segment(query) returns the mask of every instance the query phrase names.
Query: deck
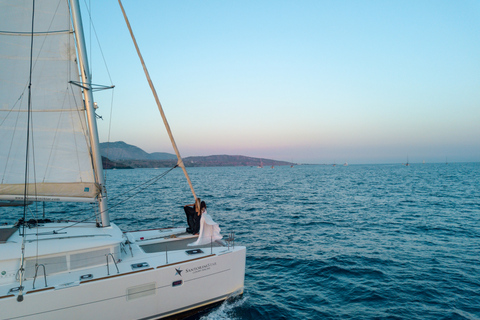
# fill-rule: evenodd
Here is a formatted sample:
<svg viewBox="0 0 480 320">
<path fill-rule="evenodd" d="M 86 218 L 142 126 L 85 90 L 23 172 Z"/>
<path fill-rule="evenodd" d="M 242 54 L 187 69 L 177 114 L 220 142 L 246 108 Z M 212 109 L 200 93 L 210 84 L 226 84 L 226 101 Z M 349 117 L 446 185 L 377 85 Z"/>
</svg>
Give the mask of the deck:
<svg viewBox="0 0 480 320">
<path fill-rule="evenodd" d="M 182 237 L 182 235 L 177 235 L 179 237 L 170 239 L 155 243 L 142 245 L 143 244 L 136 242 L 145 253 L 153 253 L 169 251 L 180 250 L 185 250 L 203 248 L 220 247 L 224 246 L 224 242 L 220 241 L 221 242 L 215 242 L 204 245 L 196 246 L 189 246 L 188 244 L 196 241 L 197 237 L 193 237 L 189 234 L 185 234 L 184 236 L 189 236 L 186 238 Z"/>
</svg>

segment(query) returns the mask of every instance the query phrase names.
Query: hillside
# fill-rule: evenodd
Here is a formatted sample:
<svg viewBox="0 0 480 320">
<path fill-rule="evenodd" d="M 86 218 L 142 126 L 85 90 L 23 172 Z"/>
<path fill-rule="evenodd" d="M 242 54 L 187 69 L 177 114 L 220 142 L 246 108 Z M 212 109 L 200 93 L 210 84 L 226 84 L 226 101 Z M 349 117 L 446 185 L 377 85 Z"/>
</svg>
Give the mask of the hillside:
<svg viewBox="0 0 480 320">
<path fill-rule="evenodd" d="M 288 162 L 261 158 L 256 158 L 238 155 L 213 155 L 209 156 L 202 156 L 188 157 L 184 158 L 184 162 L 186 166 L 194 167 L 197 166 L 259 166 L 262 164 L 266 167 L 275 166 L 290 165 L 292 164 Z"/>
<path fill-rule="evenodd" d="M 116 142 L 108 142 L 100 143 L 101 155 L 113 161 L 124 160 L 163 160 L 176 159 L 176 155 L 168 153 L 158 152 L 152 153 L 150 154 L 139 148 L 133 145 L 130 145 L 122 141 L 118 141 Z"/>
<path fill-rule="evenodd" d="M 107 158 L 102 156 L 102 164 L 104 169 L 133 169 L 133 167 L 115 161 L 111 161 L 111 160 Z"/>
<path fill-rule="evenodd" d="M 126 143 L 122 141 L 100 144 L 102 156 L 109 159 L 104 159 L 104 165 L 106 169 L 119 168 L 151 168 L 170 167 L 174 166 L 177 162 L 176 156 L 173 154 L 158 152 L 150 154 L 135 146 Z M 293 163 L 269 159 L 249 157 L 238 155 L 212 155 L 210 156 L 193 156 L 184 158 L 183 160 L 186 167 L 202 167 L 225 166 L 258 166 L 262 164 L 266 167 L 288 165 Z"/>
</svg>

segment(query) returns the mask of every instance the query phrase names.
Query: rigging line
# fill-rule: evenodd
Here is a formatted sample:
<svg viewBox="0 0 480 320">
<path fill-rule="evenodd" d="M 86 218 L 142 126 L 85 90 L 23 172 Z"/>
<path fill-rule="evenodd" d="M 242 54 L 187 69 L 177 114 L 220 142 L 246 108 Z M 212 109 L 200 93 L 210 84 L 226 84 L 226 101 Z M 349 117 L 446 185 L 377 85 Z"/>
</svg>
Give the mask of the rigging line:
<svg viewBox="0 0 480 320">
<path fill-rule="evenodd" d="M 36 212 L 38 212 L 38 202 L 35 203 L 35 212 L 30 208 L 27 208 L 26 203 L 26 196 L 28 192 L 28 180 L 29 172 L 28 168 L 29 158 L 29 150 L 30 140 L 29 136 L 31 133 L 31 146 L 34 187 L 33 193 L 37 198 L 37 193 L 35 155 L 35 145 L 33 131 L 32 100 L 32 92 L 31 91 L 33 70 L 37 60 L 46 42 L 46 36 L 40 46 L 37 58 L 34 65 L 33 58 L 34 38 L 37 34 L 34 29 L 35 15 L 35 0 L 32 3 L 32 23 L 31 36 L 30 59 L 30 66 L 28 90 L 27 115 L 27 146 L 25 166 L 26 166 L 25 174 L 26 174 L 25 180 L 24 199 L 24 221 L 22 229 L 24 237 L 23 238 L 25 241 L 25 234 L 26 214 L 27 210 L 30 212 L 34 220 L 38 220 L 37 217 Z M 36 253 L 36 258 L 38 261 L 38 244 L 37 242 Z M 49 31 L 51 29 L 53 22 L 53 17 L 48 28 Z M 55 13 L 58 11 L 60 3 L 58 4 Z M 25 268 L 22 261 L 21 269 Z M 51 33 L 44 33 L 47 36 Z M 21 247 L 24 248 L 24 243 Z M 20 292 L 19 299 L 22 293 Z M 22 279 L 23 277 L 23 271 L 22 272 Z M 21 260 L 24 260 L 23 256 Z M 22 299 L 18 301 L 24 300 Z M 37 228 L 38 230 L 38 223 Z"/>
<path fill-rule="evenodd" d="M 43 178 L 42 182 L 44 182 L 48 172 L 50 164 L 53 160 L 52 160 L 54 156 L 55 146 L 57 140 L 58 134 L 60 131 L 59 129 L 61 122 L 63 114 L 62 110 L 60 109 L 58 116 L 57 122 L 50 145 L 50 150 L 49 155 L 46 162 L 45 168 L 45 172 L 43 172 Z M 62 107 L 65 106 L 66 94 L 63 96 Z M 68 84 L 66 90 L 67 92 L 68 90 Z M 73 124 L 71 127 L 74 128 Z M 53 120 L 53 115 L 52 118 Z"/>
<path fill-rule="evenodd" d="M 86 145 L 89 146 L 88 141 L 85 134 L 87 130 L 84 126 L 82 120 L 82 115 L 77 106 L 81 104 L 76 100 L 75 90 L 72 89 L 71 81 L 69 81 L 65 89 L 65 94 L 63 103 L 64 107 L 68 102 L 68 106 L 71 106 L 71 101 L 73 101 L 75 112 L 78 118 L 80 123 L 83 136 L 86 141 Z M 71 126 L 73 134 L 73 138 L 75 146 L 76 156 L 76 160 L 77 169 L 80 174 L 81 171 L 78 150 L 77 138 L 75 133 L 76 127 L 73 119 L 74 115 L 70 115 Z M 73 72 L 71 67 L 72 63 L 68 63 L 67 71 L 68 79 L 74 79 Z M 75 50 L 74 40 L 72 44 L 73 37 L 69 35 L 68 40 L 68 48 L 72 48 Z M 74 64 L 77 68 L 74 68 L 76 75 L 75 79 L 79 79 L 78 72 L 78 68 L 75 58 Z M 72 25 L 73 24 L 69 23 L 71 32 L 73 32 Z M 62 115 L 60 115 L 58 124 L 59 126 Z M 54 147 L 52 143 L 52 152 Z M 64 100 L 68 98 L 67 102 Z M 71 23 L 71 16 L 70 21 Z M 80 94 L 81 97 L 81 91 Z"/>
<path fill-rule="evenodd" d="M 22 230 L 22 236 L 21 257 L 20 266 L 18 271 L 19 273 L 19 281 L 20 287 L 19 293 L 17 297 L 17 301 L 19 302 L 23 301 L 23 285 L 25 257 L 25 246 L 26 238 L 25 234 L 26 230 L 26 222 L 27 202 L 28 176 L 29 176 L 28 169 L 29 147 L 30 120 L 31 116 L 31 92 L 32 74 L 32 70 L 34 35 L 35 7 L 35 0 L 32 0 L 32 23 L 31 27 L 30 50 L 30 55 L 28 95 L 28 103 L 27 124 L 26 148 L 25 171 L 24 201 L 24 202 Z"/>
<path fill-rule="evenodd" d="M 110 112 L 108 129 L 107 142 L 108 143 L 107 145 L 108 147 L 110 143 L 111 135 L 112 119 L 113 115 L 114 97 L 114 91 L 115 89 L 112 90 L 111 99 Z M 106 169 L 104 173 L 105 177 L 105 183 L 107 183 L 107 171 Z M 106 158 L 108 158 L 109 154 L 109 148 L 107 147 L 107 151 Z"/>
<path fill-rule="evenodd" d="M 125 199 L 126 200 L 121 201 L 114 205 L 108 207 L 105 211 L 106 212 L 116 207 L 130 199 L 134 196 L 142 191 L 146 188 L 154 183 L 162 177 L 163 176 L 158 176 L 155 181 L 153 181 L 149 184 L 142 188 L 136 193 Z M 91 218 L 86 218 L 84 219 L 79 221 L 72 224 L 72 225 L 56 230 L 55 232 L 57 232 L 73 227 L 78 224 L 88 221 Z M 100 214 L 96 212 L 95 214 L 94 212 L 95 219 Z M 173 168 L 168 171 L 168 172 L 172 170 L 173 170 Z M 87 211 L 85 210 L 87 209 L 83 210 L 83 211 Z M 81 212 L 83 212 L 82 211 L 78 211 Z"/>
<path fill-rule="evenodd" d="M 114 87 L 111 94 L 110 109 L 110 111 L 108 127 L 107 142 L 107 147 L 106 158 L 110 157 L 109 156 L 110 149 L 109 146 L 111 141 L 111 137 L 112 119 L 113 115 L 114 99 L 114 95 L 115 91 Z M 107 184 L 107 170 L 104 171 L 105 184 Z"/>
<path fill-rule="evenodd" d="M 31 103 L 31 82 L 33 70 L 44 47 L 47 41 L 47 37 L 51 33 L 46 33 L 44 38 L 40 46 L 40 50 L 38 51 L 37 56 L 33 64 L 33 44 L 34 28 L 34 24 L 32 20 L 32 38 L 30 64 L 31 71 L 30 69 L 29 92 L 28 97 L 29 99 L 27 116 L 31 123 L 30 125 L 32 129 L 31 131 L 32 149 L 32 159 L 34 186 L 34 193 L 36 198 L 37 196 L 36 172 L 35 157 L 35 147 L 33 131 L 33 121 Z M 52 29 L 54 18 L 60 7 L 60 3 L 58 3 L 49 25 L 48 30 Z M 48 164 L 43 177 L 42 182 L 45 182 L 46 173 L 48 166 Z M 38 201 L 35 205 L 38 212 Z M 49 156 L 49 160 L 47 164 L 51 161 Z M 31 14 L 34 15 L 34 10 Z M 60 117 L 63 115 L 60 113 Z M 33 11 L 35 8 L 34 4 Z M 32 18 L 33 21 L 33 15 Z"/>
<path fill-rule="evenodd" d="M 0 30 L 0 35 L 4 35 L 11 36 L 9 35 L 18 36 L 32 36 L 32 33 L 30 32 L 10 31 L 8 31 Z M 69 33 L 69 30 L 58 30 L 54 31 L 42 31 L 34 32 L 33 35 L 36 36 L 42 36 L 52 34 L 58 34 Z"/>
<path fill-rule="evenodd" d="M 88 139 L 85 138 L 86 128 L 84 128 L 82 119 L 81 115 L 84 114 L 76 108 L 76 111 L 69 115 L 68 113 L 71 126 L 71 131 L 75 148 L 76 164 L 78 173 L 82 173 L 80 157 L 78 150 L 80 149 L 80 141 L 77 141 L 77 136 L 76 132 L 77 128 L 76 123 L 74 117 L 77 116 L 79 121 L 82 132 L 82 137 L 85 139 L 86 143 Z M 72 95 L 67 97 L 73 97 L 73 101 L 76 107 L 77 105 L 77 102 L 75 98 L 75 93 L 72 89 L 71 85 L 67 85 L 67 92 L 71 91 Z M 83 175 L 79 174 L 79 180 L 83 182 L 82 176 Z M 59 120 L 59 125 L 61 120 L 62 115 L 60 115 Z M 68 99 L 69 104 L 70 103 L 71 99 Z M 87 145 L 88 147 L 88 142 Z"/>
<path fill-rule="evenodd" d="M 35 6 L 35 0 L 33 0 L 32 5 L 31 35 L 30 44 L 30 53 L 29 76 L 28 93 L 28 97 L 27 110 L 28 108 L 27 117 L 26 140 L 25 163 L 25 175 L 24 198 L 24 203 L 23 218 L 26 222 L 26 213 L 27 209 L 26 206 L 27 202 L 28 176 L 29 176 L 28 169 L 29 152 L 30 134 L 31 107 L 31 93 L 33 62 L 33 50 L 34 28 Z M 25 226 L 23 223 L 22 229 L 23 237 L 25 233 Z"/>
<path fill-rule="evenodd" d="M 144 185 L 147 185 L 138 192 L 133 195 L 133 196 L 139 193 L 139 192 L 144 190 L 147 187 L 151 185 L 170 172 L 177 167 L 179 166 L 175 164 L 175 166 L 157 176 L 156 176 L 145 182 L 132 188 L 131 189 L 116 197 L 109 200 L 114 200 L 116 199 L 124 196 L 133 190 L 134 190 Z M 76 212 L 71 212 L 74 214 L 79 214 L 83 212 L 90 211 L 90 209 L 83 209 Z M 77 223 L 80 223 L 88 221 L 91 217 L 78 221 Z M 126 200 L 111 206 L 115 207 L 122 203 L 126 201 Z M 63 218 L 68 221 L 69 218 L 73 217 L 73 215 L 70 215 L 70 217 Z M 95 218 L 98 214 L 99 213 L 95 213 L 90 216 L 95 216 Z M 127 198 L 127 200 L 131 198 L 132 196 L 131 196 Z"/>
<path fill-rule="evenodd" d="M 149 180 L 146 181 L 141 184 L 130 189 L 120 195 L 110 199 L 110 200 L 114 200 L 125 195 L 138 188 L 144 185 L 146 185 L 148 186 L 152 184 L 158 180 L 163 177 L 178 166 L 178 164 L 175 165 L 175 166 L 157 176 L 154 177 Z M 145 188 L 141 189 L 142 190 Z"/>
<path fill-rule="evenodd" d="M 78 91 L 71 86 L 77 84 L 75 83 L 79 81 L 69 81 L 66 88 L 66 93 L 65 98 L 69 98 L 68 104 L 69 103 L 73 102 L 76 116 L 82 132 L 82 137 L 84 138 L 87 149 L 91 160 L 92 156 L 91 157 L 92 153 L 90 145 L 90 141 L 88 137 L 88 131 L 85 118 L 85 112 L 86 108 L 83 100 L 77 101 L 77 97 L 76 92 Z M 80 165 L 79 155 L 78 151 L 80 142 L 78 141 L 75 132 L 78 128 L 75 125 L 73 113 L 70 117 L 71 125 L 75 147 L 76 155 L 76 162 L 79 172 L 81 172 Z M 73 80 L 74 76 L 71 74 L 76 70 L 77 74 L 74 78 L 80 80 L 78 74 L 78 62 L 76 58 L 74 64 L 76 67 L 73 72 L 70 63 L 68 65 L 68 78 Z M 81 90 L 91 90 L 91 83 L 86 86 L 80 86 L 80 90 L 79 97 L 83 96 Z M 68 37 L 68 43 L 69 49 L 73 47 L 75 51 L 75 46 L 72 42 L 73 37 Z M 68 2 L 69 7 L 71 12 L 70 2 Z M 94 163 L 91 163 L 92 168 Z M 73 35 L 73 28 L 72 33 Z"/>
<path fill-rule="evenodd" d="M 157 181 L 161 178 L 163 177 L 178 166 L 179 165 L 176 165 L 170 169 L 154 179 L 151 179 L 148 184 L 146 183 L 144 183 L 144 187 L 139 189 L 138 191 L 127 198 L 111 206 L 111 208 L 114 208 L 130 199 Z M 128 191 L 129 193 L 132 189 Z M 119 197 L 114 198 L 115 199 Z"/>
<path fill-rule="evenodd" d="M 92 24 L 93 24 L 91 15 L 89 14 L 89 38 L 90 54 L 89 58 L 90 62 L 90 68 L 89 72 L 90 72 L 91 79 L 93 79 L 93 63 L 92 44 L 92 35 L 91 37 L 92 31 Z M 90 12 L 91 8 L 91 0 L 89 0 L 89 3 L 87 7 L 87 12 L 89 12 Z M 85 3 L 86 5 L 86 2 Z"/>
<path fill-rule="evenodd" d="M 59 9 L 60 3 L 58 3 L 49 25 L 48 27 L 48 31 L 43 33 L 44 35 L 43 40 L 39 46 L 39 49 L 35 61 L 33 59 L 33 42 L 34 37 L 37 33 L 34 32 L 34 16 L 35 4 L 33 4 L 32 19 L 31 42 L 30 67 L 30 72 L 29 83 L 27 87 L 28 89 L 27 121 L 33 121 L 32 114 L 33 111 L 31 105 L 31 90 L 33 69 L 35 69 L 36 64 L 39 59 L 40 55 L 43 50 L 48 35 L 58 33 L 55 31 L 51 31 L 53 24 L 55 16 Z M 29 130 L 31 126 L 33 129 L 33 123 L 29 124 L 31 125 L 27 125 L 27 147 L 30 141 L 28 135 L 31 131 L 32 135 L 32 143 L 33 155 L 32 159 L 35 159 L 35 155 L 33 137 L 33 130 Z M 35 161 L 32 161 L 34 168 L 34 180 L 36 176 L 35 169 Z M 36 194 L 36 181 L 34 181 L 35 189 L 35 196 Z M 28 157 L 26 161 L 26 167 L 28 164 Z M 60 33 L 64 33 L 63 29 Z"/>
<path fill-rule="evenodd" d="M 20 112 L 19 114 L 18 112 L 15 121 L 15 125 L 13 126 L 14 130 L 13 130 L 9 147 L 7 155 L 8 155 L 6 160 L 3 174 L 1 183 L 3 184 L 5 179 L 6 173 L 9 165 L 10 159 L 11 153 L 12 155 L 12 150 L 15 140 L 15 135 L 17 132 L 18 124 L 20 116 Z M 22 94 L 12 108 L 13 111 L 13 109 L 19 100 L 23 101 L 24 93 L 23 91 Z M 20 103 L 19 110 L 21 107 L 21 101 Z M 0 127 L 3 123 L 3 121 L 0 125 Z M 24 90 L 25 91 L 26 87 Z M 8 114 L 7 117 L 9 116 Z"/>
<path fill-rule="evenodd" d="M 138 186 L 143 186 L 143 187 L 139 189 L 139 191 L 135 193 L 123 200 L 113 205 L 109 206 L 109 208 L 105 211 L 107 212 L 112 209 L 124 203 L 139 193 L 165 176 L 170 172 L 179 166 L 177 163 L 176 165 L 168 170 L 157 176 L 145 182 L 140 185 L 133 188 L 123 193 L 123 194 L 111 199 L 111 200 L 116 199 L 120 197 L 122 197 L 133 190 L 134 190 L 140 187 Z M 87 221 L 90 217 L 79 221 L 69 226 L 56 230 L 54 231 L 57 232 L 70 228 L 76 225 Z M 83 210 L 76 212 L 79 213 L 87 211 L 87 209 Z M 99 214 L 95 213 L 94 215 L 95 217 Z"/>
<path fill-rule="evenodd" d="M 7 112 L 3 119 L 0 123 L 0 127 L 1 127 L 10 115 L 10 114 L 14 112 L 14 110 L 19 102 L 20 102 L 19 110 L 17 113 L 21 112 L 20 111 L 21 106 L 21 102 L 23 99 L 25 91 L 27 88 L 27 86 L 25 86 L 24 89 L 18 98 L 9 110 L 8 109 L 4 109 L 0 110 L 3 111 Z"/>
<path fill-rule="evenodd" d="M 60 231 L 66 229 L 70 228 L 81 223 L 83 223 L 87 222 L 90 218 L 91 220 L 92 216 L 96 218 L 98 214 L 99 213 L 93 213 L 92 215 L 87 218 L 84 219 L 76 222 L 69 226 L 52 231 L 52 233 L 55 233 Z M 90 209 L 85 209 L 77 212 L 79 213 L 87 211 L 90 211 Z M 68 218 L 64 220 L 64 221 L 68 221 Z"/>
<path fill-rule="evenodd" d="M 39 256 L 39 240 L 38 242 L 39 236 L 39 225 L 37 215 L 35 212 L 39 213 L 38 212 L 38 202 L 35 202 L 35 211 L 34 211 L 29 208 L 29 210 L 33 218 L 36 222 L 36 226 L 35 226 L 37 231 L 36 234 L 36 239 L 37 239 L 36 243 L 36 247 L 35 252 L 36 252 L 35 256 L 35 260 L 36 264 L 38 264 Z"/>
<path fill-rule="evenodd" d="M 91 87 L 91 83 L 85 83 L 86 86 L 79 86 L 78 83 L 84 83 L 76 81 L 69 81 L 66 88 L 66 97 L 68 97 L 68 93 L 70 93 L 70 99 L 72 99 L 74 104 L 75 113 L 77 116 L 78 122 L 80 126 L 85 143 L 87 147 L 90 159 L 92 159 L 92 153 L 90 140 L 88 137 L 88 130 L 86 122 L 84 113 L 86 109 L 85 102 L 81 99 L 77 101 L 76 89 L 74 89 L 72 85 L 75 85 L 83 89 L 83 91 L 92 89 Z M 80 169 L 80 164 L 78 150 L 78 145 L 75 133 L 73 134 L 75 144 L 76 155 L 77 159 L 77 165 Z M 74 78 L 72 75 L 71 64 L 68 64 L 68 78 Z M 76 127 L 73 122 L 74 120 L 72 115 L 69 120 L 73 123 L 71 127 L 73 133 L 75 132 Z M 72 42 L 71 44 L 72 37 L 68 37 L 68 43 L 69 47 L 73 47 Z M 78 69 L 78 63 L 75 59 L 75 65 Z M 82 91 L 78 94 L 82 97 Z M 92 161 L 91 162 L 92 169 L 94 165 Z M 70 1 L 69 4 L 70 7 Z"/>
<path fill-rule="evenodd" d="M 83 101 L 77 101 L 77 96 L 72 86 L 74 84 L 70 81 L 67 87 L 67 91 L 70 91 L 76 111 L 75 112 L 76 115 L 82 131 L 82 135 L 85 141 L 85 144 L 87 147 L 90 159 L 92 158 L 92 153 L 91 148 L 90 141 L 88 137 L 88 130 L 85 118 L 85 106 L 82 108 L 78 108 L 78 105 L 83 104 Z M 78 151 L 76 135 L 74 133 L 75 145 L 75 150 Z M 80 165 L 79 156 L 77 151 L 77 164 Z M 72 131 L 74 131 L 75 127 L 72 122 Z M 73 123 L 73 116 L 69 118 Z M 90 160 L 92 168 L 93 168 L 93 164 Z M 80 97 L 82 94 L 80 92 Z M 69 73 L 71 72 L 69 69 Z"/>
<path fill-rule="evenodd" d="M 33 11 L 32 13 L 32 29 L 30 32 L 18 33 L 21 34 L 30 35 L 31 39 L 31 42 L 33 42 L 33 37 L 39 34 L 48 35 L 50 34 L 63 33 L 69 30 L 51 31 L 53 23 L 53 17 L 50 23 L 47 32 L 39 32 L 35 33 L 33 26 Z M 27 84 L 19 97 L 12 107 L 2 123 L 6 120 L 9 115 L 14 109 L 18 102 L 23 100 L 24 94 L 28 88 L 28 97 L 30 100 L 30 88 Z M 45 43 L 45 38 L 38 51 L 37 59 L 35 59 L 35 63 L 32 67 L 33 59 L 33 54 L 31 51 L 30 68 L 31 69 L 30 76 L 30 83 L 31 81 L 31 73 L 33 72 L 33 68 L 35 68 L 36 63 Z M 15 133 L 15 129 L 12 137 L 11 144 L 9 150 L 9 156 L 11 153 L 11 149 L 13 145 Z M 56 7 L 55 14 L 52 16 L 54 17 L 59 8 L 60 2 Z M 19 118 L 18 114 L 14 127 L 16 128 Z M 8 163 L 6 164 L 5 170 L 7 169 Z M 20 104 L 19 111 L 21 110 L 21 102 Z M 30 49 L 33 50 L 33 45 Z M 33 10 L 35 6 L 33 3 Z M 15 32 L 11 34 L 16 34 Z M 29 112 L 27 109 L 27 113 Z M 5 172 L 4 175 L 5 177 Z"/>
<path fill-rule="evenodd" d="M 95 25 L 93 22 L 91 11 L 92 8 L 90 0 L 88 5 L 86 0 L 84 2 L 89 19 L 90 35 L 90 61 L 93 57 L 92 52 L 92 38 L 91 34 L 93 30 L 98 47 L 110 82 L 110 87 L 104 89 L 114 88 L 113 82 L 105 56 L 100 42 L 96 30 Z M 110 143 L 111 127 L 112 123 L 113 105 L 114 96 L 114 92 L 112 92 L 110 110 L 109 126 L 108 133 L 107 142 Z M 92 78 L 93 76 L 93 67 L 94 66 L 90 65 L 90 72 Z M 107 177 L 107 173 L 108 172 L 104 171 L 104 179 L 106 184 Z M 95 90 L 91 87 L 92 91 Z M 108 153 L 106 157 L 108 158 Z"/>
<path fill-rule="evenodd" d="M 32 129 L 31 136 L 31 146 L 32 152 L 31 150 L 32 156 L 32 160 L 33 178 L 34 194 L 36 199 L 38 194 L 37 189 L 37 180 L 35 156 L 35 144 L 33 130 L 33 117 L 31 117 L 31 125 Z M 35 207 L 37 208 L 38 201 L 37 203 L 36 201 Z"/>
<path fill-rule="evenodd" d="M 85 0 L 84 1 L 85 5 L 87 10 L 86 10 L 89 16 L 90 26 L 93 30 L 95 37 L 95 38 L 97 41 L 98 48 L 100 51 L 106 70 L 107 73 L 110 81 L 111 86 L 112 84 L 112 80 L 108 66 L 102 49 L 101 44 L 98 37 L 95 26 L 92 19 L 91 14 L 90 7 L 86 4 Z"/>
</svg>

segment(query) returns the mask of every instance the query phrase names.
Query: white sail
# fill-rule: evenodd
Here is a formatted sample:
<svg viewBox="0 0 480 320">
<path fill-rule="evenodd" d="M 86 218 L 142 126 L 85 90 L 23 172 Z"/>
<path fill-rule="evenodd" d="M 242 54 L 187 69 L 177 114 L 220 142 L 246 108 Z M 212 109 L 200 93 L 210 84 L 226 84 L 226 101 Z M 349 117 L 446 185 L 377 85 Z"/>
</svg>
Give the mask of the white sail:
<svg viewBox="0 0 480 320">
<path fill-rule="evenodd" d="M 33 2 L 35 3 L 34 30 L 32 60 L 30 137 L 29 138 L 28 198 L 32 199 L 57 201 L 67 197 L 81 201 L 93 199 L 98 193 L 93 171 L 82 93 L 79 85 L 79 71 L 76 59 L 75 41 L 71 25 L 68 0 L 44 0 L 40 1 L 22 0 L 2 1 L 3 5 L 10 6 L 9 10 L 0 11 L 0 91 L 0 199 L 22 200 L 24 193 L 27 132 L 28 89 L 30 73 L 30 58 Z"/>
<path fill-rule="evenodd" d="M 196 235 L 186 234 L 185 227 L 124 232 L 109 219 L 92 92 L 80 10 L 78 0 L 0 0 L 0 205 L 17 206 L 27 190 L 28 200 L 45 201 L 95 199 L 102 221 L 78 221 L 39 219 L 37 214 L 40 208 L 35 207 L 14 225 L 0 227 L 0 319 L 66 319 L 74 316 L 86 319 L 97 319 L 101 313 L 111 319 L 153 319 L 168 317 L 218 303 L 243 292 L 244 283 L 246 248 L 235 244 L 233 233 L 223 242 L 213 240 L 222 236 L 213 235 L 207 244 L 189 247 Z M 32 10 L 35 8 L 33 46 L 33 59 L 30 58 Z M 79 84 L 80 78 L 84 85 L 84 91 L 71 82 Z M 29 61 L 33 61 L 31 82 Z M 13 212 L 8 208 L 1 208 L 6 212 Z M 26 153 L 27 140 L 30 149 Z M 73 37 L 71 24 L 75 30 Z"/>
</svg>

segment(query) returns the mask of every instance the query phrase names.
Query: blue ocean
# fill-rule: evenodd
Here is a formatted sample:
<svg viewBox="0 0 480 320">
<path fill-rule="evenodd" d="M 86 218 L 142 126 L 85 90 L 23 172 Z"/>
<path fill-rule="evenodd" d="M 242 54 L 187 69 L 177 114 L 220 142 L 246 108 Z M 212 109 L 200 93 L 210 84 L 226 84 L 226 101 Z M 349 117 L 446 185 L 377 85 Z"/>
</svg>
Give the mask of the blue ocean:
<svg viewBox="0 0 480 320">
<path fill-rule="evenodd" d="M 209 312 L 198 314 L 194 319 L 212 320 L 217 319 L 480 319 L 480 163 L 475 163 L 430 164 L 352 165 L 346 166 L 308 165 L 269 168 L 241 167 L 188 168 L 197 196 L 206 201 L 209 213 L 220 225 L 223 234 L 235 233 L 235 243 L 247 246 L 247 259 L 244 295 L 229 300 Z M 107 170 L 107 179 L 111 219 L 125 230 L 129 230 L 186 225 L 183 205 L 193 203 L 193 197 L 181 170 L 177 169 L 167 173 L 167 169 Z M 91 213 L 78 204 L 47 204 L 45 208 L 36 208 L 38 212 L 46 211 L 47 217 L 66 217 L 75 220 L 88 218 Z M 1 209 L 2 222 L 15 222 L 19 217 L 5 217 L 5 209 Z"/>
</svg>

